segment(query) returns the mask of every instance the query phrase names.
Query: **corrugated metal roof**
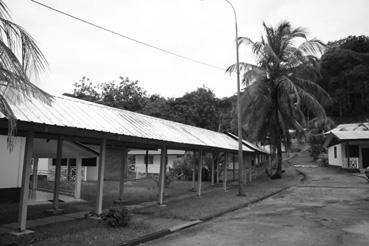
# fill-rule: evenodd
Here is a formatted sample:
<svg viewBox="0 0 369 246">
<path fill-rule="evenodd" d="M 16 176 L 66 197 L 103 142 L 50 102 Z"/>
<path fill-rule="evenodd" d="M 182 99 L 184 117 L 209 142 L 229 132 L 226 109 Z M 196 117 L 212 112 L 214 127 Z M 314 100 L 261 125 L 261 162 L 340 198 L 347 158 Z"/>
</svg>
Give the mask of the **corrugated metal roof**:
<svg viewBox="0 0 369 246">
<path fill-rule="evenodd" d="M 369 123 L 351 123 L 347 124 L 341 124 L 337 126 L 333 129 L 325 133 L 327 134 L 332 133 L 330 132 L 346 131 L 364 131 L 369 130 Z"/>
<path fill-rule="evenodd" d="M 365 139 L 369 139 L 369 131 L 336 131 L 331 133 L 336 136 L 338 139 L 343 140 L 356 140 Z"/>
<path fill-rule="evenodd" d="M 257 145 L 250 142 L 244 139 L 242 139 L 242 143 L 248 147 L 256 151 L 269 154 L 271 152 L 258 146 Z M 225 133 L 230 136 L 236 140 L 238 141 L 238 136 L 235 135 L 229 132 Z"/>
<path fill-rule="evenodd" d="M 177 143 L 212 147 L 230 150 L 238 150 L 238 142 L 225 134 L 175 122 L 161 119 L 137 113 L 110 107 L 98 104 L 64 96 L 56 96 L 51 105 L 46 104 L 36 99 L 28 100 L 24 100 L 20 103 L 15 103 L 8 100 L 18 120 L 35 123 L 83 129 L 129 136 Z M 243 146 L 244 151 L 254 152 L 250 148 Z M 0 114 L 0 118 L 4 118 L 4 115 Z"/>
</svg>

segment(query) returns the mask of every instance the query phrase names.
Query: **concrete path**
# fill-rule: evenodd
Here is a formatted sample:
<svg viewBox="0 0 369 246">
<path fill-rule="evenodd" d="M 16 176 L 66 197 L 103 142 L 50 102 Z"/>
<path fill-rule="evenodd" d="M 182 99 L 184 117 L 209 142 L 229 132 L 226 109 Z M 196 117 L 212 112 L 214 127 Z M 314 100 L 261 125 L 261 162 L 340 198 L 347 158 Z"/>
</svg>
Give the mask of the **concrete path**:
<svg viewBox="0 0 369 246">
<path fill-rule="evenodd" d="M 369 185 L 365 180 L 352 174 L 334 168 L 320 167 L 312 163 L 307 151 L 291 159 L 290 163 L 297 165 L 300 170 L 307 174 L 307 178 L 304 183 L 286 190 L 252 206 L 238 210 L 215 219 L 151 242 L 147 245 L 251 245 L 255 246 L 262 245 L 286 246 L 291 245 L 312 245 L 316 246 L 323 245 L 369 245 Z"/>
</svg>

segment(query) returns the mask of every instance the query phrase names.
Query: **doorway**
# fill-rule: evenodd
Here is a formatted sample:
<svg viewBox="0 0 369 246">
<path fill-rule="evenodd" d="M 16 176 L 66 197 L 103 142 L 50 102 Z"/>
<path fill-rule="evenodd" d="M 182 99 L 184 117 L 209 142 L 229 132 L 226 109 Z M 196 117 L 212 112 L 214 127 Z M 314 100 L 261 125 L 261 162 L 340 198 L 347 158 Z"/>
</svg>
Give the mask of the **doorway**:
<svg viewBox="0 0 369 246">
<path fill-rule="evenodd" d="M 362 167 L 365 168 L 369 167 L 369 148 L 362 148 Z"/>
</svg>

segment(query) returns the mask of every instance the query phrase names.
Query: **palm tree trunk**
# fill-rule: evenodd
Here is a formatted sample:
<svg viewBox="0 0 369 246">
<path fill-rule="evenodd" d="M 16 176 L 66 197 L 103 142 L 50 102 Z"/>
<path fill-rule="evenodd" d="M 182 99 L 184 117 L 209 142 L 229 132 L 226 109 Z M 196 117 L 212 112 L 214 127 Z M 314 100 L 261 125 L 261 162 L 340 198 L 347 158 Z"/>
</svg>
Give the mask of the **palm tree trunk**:
<svg viewBox="0 0 369 246">
<path fill-rule="evenodd" d="M 279 179 L 283 177 L 281 175 L 282 171 L 282 157 L 281 140 L 282 142 L 281 135 L 281 129 L 279 119 L 279 106 L 278 93 L 277 89 L 276 89 L 274 97 L 275 105 L 275 129 L 274 127 L 275 133 L 275 142 L 277 153 L 277 169 L 275 173 L 271 176 L 271 179 Z"/>
</svg>

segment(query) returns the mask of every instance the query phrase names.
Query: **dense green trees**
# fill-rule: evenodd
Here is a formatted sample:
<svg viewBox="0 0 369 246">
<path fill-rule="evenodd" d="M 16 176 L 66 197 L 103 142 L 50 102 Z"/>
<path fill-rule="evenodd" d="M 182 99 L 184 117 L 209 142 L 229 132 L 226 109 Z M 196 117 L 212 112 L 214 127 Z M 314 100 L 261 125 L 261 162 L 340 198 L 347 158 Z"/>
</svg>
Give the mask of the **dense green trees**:
<svg viewBox="0 0 369 246">
<path fill-rule="evenodd" d="M 333 97 L 333 104 L 328 113 L 339 121 L 357 121 L 364 120 L 369 117 L 369 37 L 363 36 L 350 36 L 341 40 L 329 43 L 329 49 L 322 57 L 320 62 L 321 64 L 322 77 L 320 84 Z"/>
<path fill-rule="evenodd" d="M 269 137 L 272 145 L 276 149 L 277 165 L 276 171 L 271 178 L 281 178 L 282 151 L 281 146 L 283 138 L 288 144 L 290 137 L 288 129 L 295 129 L 299 132 L 304 132 L 305 120 L 304 114 L 308 113 L 316 117 L 325 117 L 325 111 L 323 105 L 328 103 L 329 95 L 315 82 L 319 77 L 318 59 L 315 55 L 321 54 L 324 50 L 324 45 L 318 40 L 308 40 L 304 28 L 293 28 L 289 22 L 283 22 L 274 27 L 263 24 L 265 33 L 260 41 L 254 42 L 248 38 L 240 38 L 239 42 L 250 46 L 257 59 L 257 65 L 242 63 L 241 67 L 244 72 L 243 80 L 246 87 L 242 94 L 243 128 L 251 140 L 262 141 Z M 227 71 L 233 72 L 236 65 L 232 65 Z M 295 45 L 299 39 L 303 42 L 299 46 Z"/>
<path fill-rule="evenodd" d="M 45 58 L 30 34 L 20 26 L 12 22 L 6 5 L 0 0 L 0 113 L 4 115 L 8 120 L 8 146 L 11 146 L 12 134 L 16 126 L 16 118 L 9 103 L 10 99 L 14 103 L 31 97 L 35 97 L 40 99 L 47 103 L 50 102 L 51 96 L 38 88 L 32 82 L 45 67 L 47 63 Z"/>
</svg>

